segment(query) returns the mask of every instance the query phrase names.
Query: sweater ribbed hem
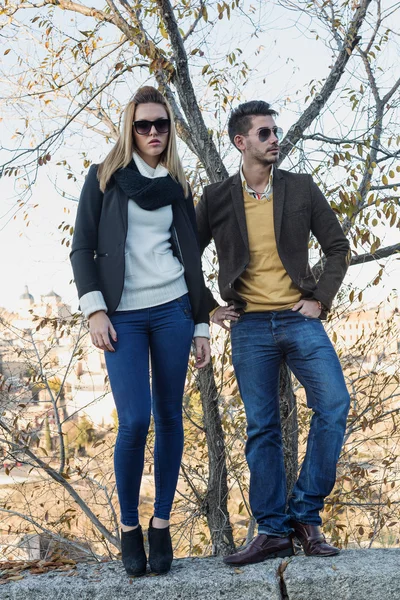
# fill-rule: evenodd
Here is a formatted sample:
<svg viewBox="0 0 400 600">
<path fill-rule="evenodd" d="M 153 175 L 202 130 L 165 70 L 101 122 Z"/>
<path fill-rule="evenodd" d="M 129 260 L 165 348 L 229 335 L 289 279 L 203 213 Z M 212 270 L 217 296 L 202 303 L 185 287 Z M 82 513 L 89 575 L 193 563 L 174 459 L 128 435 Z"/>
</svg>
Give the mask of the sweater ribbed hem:
<svg viewBox="0 0 400 600">
<path fill-rule="evenodd" d="M 155 287 L 143 289 L 137 289 L 130 291 L 127 287 L 127 281 L 125 281 L 125 285 L 121 299 L 116 311 L 120 311 L 135 310 L 157 306 L 171 301 L 188 293 L 187 285 L 183 274 L 178 279 L 167 283 L 161 287 Z"/>
<path fill-rule="evenodd" d="M 80 308 L 87 319 L 90 315 L 100 310 L 104 310 L 107 314 L 107 307 L 103 295 L 100 291 L 94 291 L 86 294 L 80 298 Z M 200 323 L 195 326 L 193 337 L 204 337 L 209 339 L 210 337 L 209 325 L 206 323 Z M 149 306 L 156 306 L 170 301 L 187 293 L 187 288 L 184 280 L 184 286 L 180 287 L 180 283 L 176 288 L 179 292 L 178 296 L 174 293 L 172 297 L 156 304 L 153 301 Z M 117 310 L 134 310 L 137 308 L 125 308 L 121 309 L 119 305 Z M 140 308 L 149 308 L 147 307 L 143 306 Z M 179 278 L 178 283 L 181 282 Z"/>
<path fill-rule="evenodd" d="M 91 314 L 101 310 L 107 312 L 107 306 L 104 299 L 103 295 L 101 291 L 94 291 L 84 294 L 79 300 L 80 308 L 86 318 L 89 318 Z"/>
</svg>

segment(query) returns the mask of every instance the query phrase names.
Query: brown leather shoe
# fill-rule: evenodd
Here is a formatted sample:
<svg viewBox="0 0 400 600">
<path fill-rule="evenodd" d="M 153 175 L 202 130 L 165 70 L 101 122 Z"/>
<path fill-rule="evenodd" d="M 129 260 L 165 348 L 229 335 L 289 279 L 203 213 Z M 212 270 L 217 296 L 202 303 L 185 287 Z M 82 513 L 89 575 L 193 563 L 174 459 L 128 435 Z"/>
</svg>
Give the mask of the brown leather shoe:
<svg viewBox="0 0 400 600">
<path fill-rule="evenodd" d="M 303 547 L 304 553 L 308 556 L 318 556 L 325 557 L 337 555 L 340 551 L 339 549 L 327 543 L 325 537 L 322 533 L 319 526 L 304 524 L 292 520 L 290 524 L 294 531 L 293 536 L 297 538 Z"/>
<path fill-rule="evenodd" d="M 232 555 L 224 557 L 223 561 L 226 564 L 235 566 L 258 563 L 270 558 L 285 557 L 292 556 L 294 553 L 292 541 L 289 537 L 282 538 L 269 536 L 265 534 L 259 534 L 250 542 L 246 548 Z"/>
</svg>

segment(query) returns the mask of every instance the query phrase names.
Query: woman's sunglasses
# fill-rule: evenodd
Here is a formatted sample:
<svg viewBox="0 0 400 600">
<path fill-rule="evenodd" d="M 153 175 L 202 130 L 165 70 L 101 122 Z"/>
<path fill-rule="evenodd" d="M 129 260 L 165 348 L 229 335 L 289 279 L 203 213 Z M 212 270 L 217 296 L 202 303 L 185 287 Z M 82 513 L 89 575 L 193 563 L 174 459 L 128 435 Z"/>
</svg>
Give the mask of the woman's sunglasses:
<svg viewBox="0 0 400 600">
<path fill-rule="evenodd" d="M 138 120 L 133 123 L 136 133 L 140 135 L 145 135 L 149 134 L 151 130 L 153 125 L 158 133 L 163 134 L 168 133 L 170 128 L 170 119 L 161 118 L 154 121 L 146 120 Z"/>
<path fill-rule="evenodd" d="M 274 126 L 272 129 L 267 127 L 260 128 L 257 133 L 260 142 L 262 142 L 262 143 L 266 141 L 270 138 L 272 131 L 276 137 L 279 141 L 281 140 L 283 136 L 283 132 L 282 128 Z"/>
</svg>

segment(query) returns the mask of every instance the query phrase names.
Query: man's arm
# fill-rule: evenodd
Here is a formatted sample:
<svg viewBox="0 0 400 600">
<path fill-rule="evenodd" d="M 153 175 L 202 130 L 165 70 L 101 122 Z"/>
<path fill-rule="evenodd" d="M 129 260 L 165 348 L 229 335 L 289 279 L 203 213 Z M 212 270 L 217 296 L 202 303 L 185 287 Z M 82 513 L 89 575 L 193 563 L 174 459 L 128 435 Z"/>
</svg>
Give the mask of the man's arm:
<svg viewBox="0 0 400 600">
<path fill-rule="evenodd" d="M 342 283 L 349 265 L 351 257 L 350 246 L 348 241 L 334 212 L 325 197 L 310 176 L 310 189 L 312 201 L 311 229 L 320 244 L 326 259 L 323 271 L 318 281 L 316 289 L 314 293 L 314 298 L 318 300 L 329 310 L 338 291 Z"/>
<path fill-rule="evenodd" d="M 208 246 L 212 239 L 212 233 L 211 228 L 209 223 L 208 206 L 207 196 L 206 193 L 206 189 L 204 189 L 200 200 L 197 204 L 195 209 L 197 226 L 201 255 L 204 251 L 207 246 Z"/>
<path fill-rule="evenodd" d="M 196 218 L 200 249 L 201 256 L 212 239 L 212 234 L 209 222 L 208 208 L 206 192 L 204 188 L 202 196 L 196 207 Z M 208 308 L 210 313 L 219 307 L 218 303 L 215 299 L 210 289 L 206 285 Z"/>
<path fill-rule="evenodd" d="M 199 243 L 198 236 L 198 231 L 197 227 L 195 211 L 193 197 L 191 190 L 189 186 L 189 191 L 188 195 L 185 199 L 186 207 L 190 222 L 191 222 L 196 239 L 197 243 Z"/>
</svg>

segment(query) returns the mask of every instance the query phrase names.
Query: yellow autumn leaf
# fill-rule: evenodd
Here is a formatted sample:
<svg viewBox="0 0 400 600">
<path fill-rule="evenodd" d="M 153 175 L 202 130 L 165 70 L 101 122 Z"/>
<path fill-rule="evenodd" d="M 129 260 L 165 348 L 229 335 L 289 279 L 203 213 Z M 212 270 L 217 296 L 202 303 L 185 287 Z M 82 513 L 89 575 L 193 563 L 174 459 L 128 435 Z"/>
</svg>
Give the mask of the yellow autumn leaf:
<svg viewBox="0 0 400 600">
<path fill-rule="evenodd" d="M 160 32 L 163 38 L 168 39 L 168 35 L 166 30 L 163 24 L 164 23 L 160 23 L 159 30 L 160 28 Z"/>
</svg>

